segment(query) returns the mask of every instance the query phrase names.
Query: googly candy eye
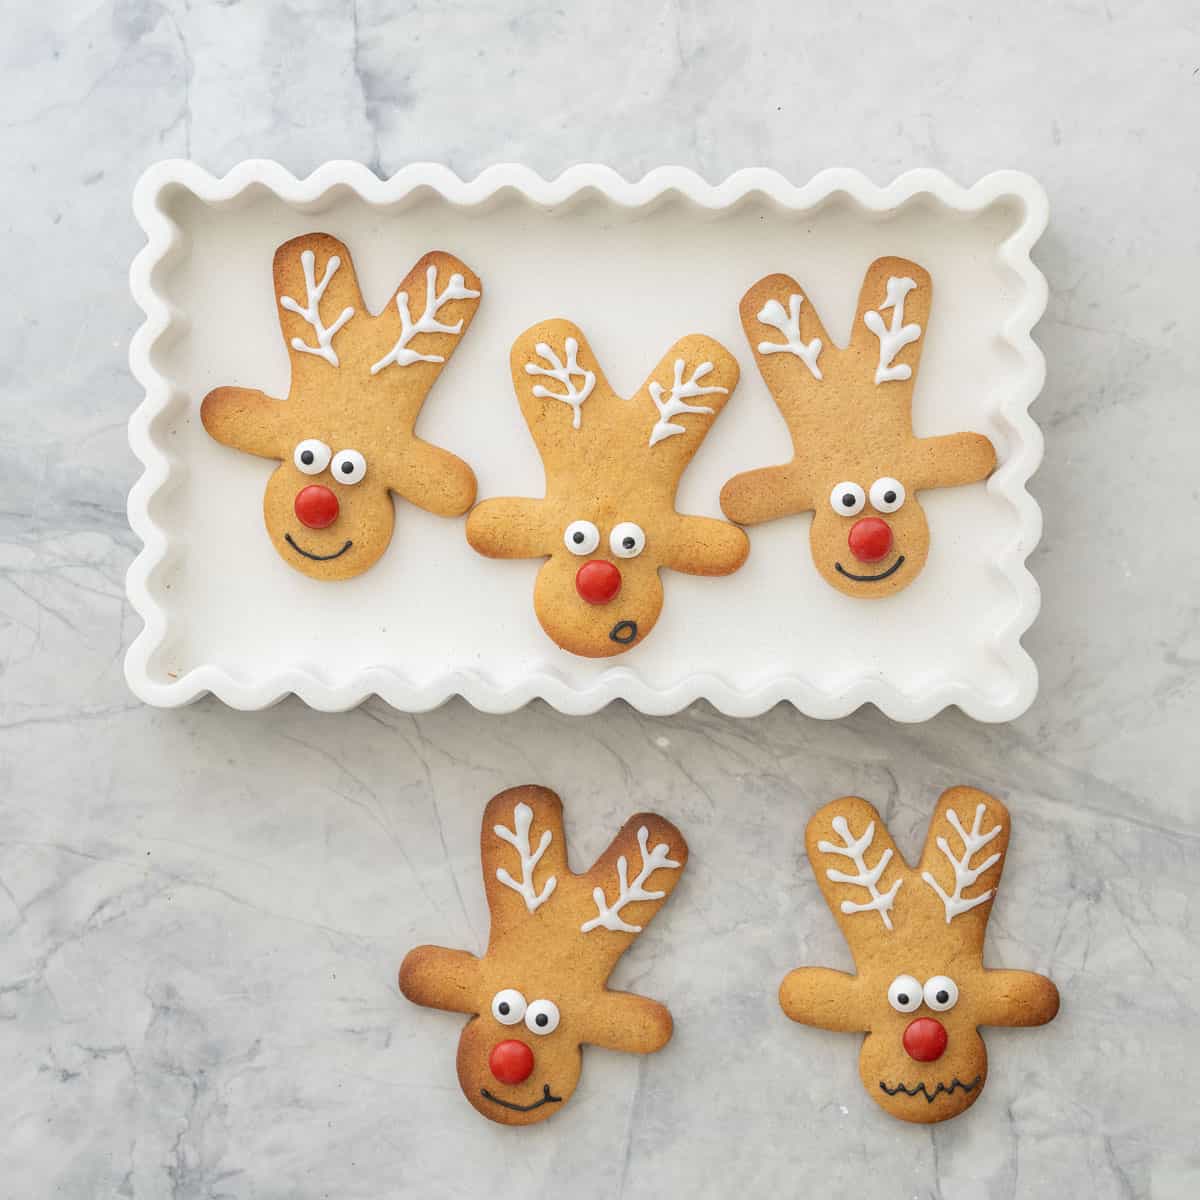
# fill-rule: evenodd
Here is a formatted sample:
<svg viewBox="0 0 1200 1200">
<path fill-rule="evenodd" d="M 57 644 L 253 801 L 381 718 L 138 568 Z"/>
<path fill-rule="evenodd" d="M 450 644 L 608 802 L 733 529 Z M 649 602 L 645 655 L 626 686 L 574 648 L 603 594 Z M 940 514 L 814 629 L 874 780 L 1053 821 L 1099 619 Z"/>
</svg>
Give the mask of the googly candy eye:
<svg viewBox="0 0 1200 1200">
<path fill-rule="evenodd" d="M 834 511 L 844 516 L 853 516 L 862 511 L 866 501 L 866 496 L 861 486 L 851 481 L 845 481 L 836 485 L 833 489 L 830 496 L 830 504 Z"/>
<path fill-rule="evenodd" d="M 293 457 L 294 464 L 302 472 L 309 475 L 315 475 L 321 473 L 329 464 L 331 456 L 331 450 L 326 444 L 317 439 L 305 439 L 296 446 Z"/>
<path fill-rule="evenodd" d="M 896 511 L 905 503 L 906 495 L 904 487 L 898 480 L 890 477 L 882 477 L 874 482 L 871 486 L 869 496 L 872 506 L 878 511 L 884 513 L 891 513 Z"/>
<path fill-rule="evenodd" d="M 632 522 L 621 522 L 612 529 L 609 540 L 612 553 L 618 557 L 627 559 L 637 557 L 645 547 L 646 535 L 639 525 Z"/>
<path fill-rule="evenodd" d="M 924 984 L 924 999 L 927 1006 L 937 1012 L 947 1011 L 955 1006 L 959 995 L 957 986 L 951 978 L 944 976 L 934 976 Z"/>
<path fill-rule="evenodd" d="M 921 1005 L 923 997 L 923 991 L 921 983 L 911 975 L 900 975 L 893 980 L 888 990 L 888 1002 L 897 1011 L 903 1013 L 909 1013 L 914 1011 Z"/>
<path fill-rule="evenodd" d="M 530 1003 L 525 1014 L 525 1024 L 532 1033 L 543 1036 L 552 1033 L 558 1026 L 560 1019 L 559 1009 L 555 1003 L 546 999 L 539 999 Z"/>
<path fill-rule="evenodd" d="M 599 531 L 593 523 L 585 520 L 576 520 L 567 526 L 564 535 L 564 543 L 567 549 L 574 554 L 581 556 L 589 555 L 597 549 L 600 539 Z"/>
<path fill-rule="evenodd" d="M 518 990 L 509 988 L 501 990 L 493 998 L 491 1006 L 492 1015 L 500 1023 L 509 1026 L 519 1024 L 525 1016 L 527 1009 L 525 998 Z"/>
<path fill-rule="evenodd" d="M 364 456 L 356 450 L 346 448 L 335 455 L 332 462 L 332 472 L 334 479 L 343 484 L 349 485 L 356 484 L 362 480 L 366 473 L 367 465 Z"/>
</svg>

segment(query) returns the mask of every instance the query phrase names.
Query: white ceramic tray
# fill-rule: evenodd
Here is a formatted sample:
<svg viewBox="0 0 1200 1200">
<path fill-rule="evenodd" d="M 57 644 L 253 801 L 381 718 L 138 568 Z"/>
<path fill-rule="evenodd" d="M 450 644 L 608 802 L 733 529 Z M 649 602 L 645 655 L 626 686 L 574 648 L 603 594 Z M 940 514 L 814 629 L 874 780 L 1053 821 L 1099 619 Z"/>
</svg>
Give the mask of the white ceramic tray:
<svg viewBox="0 0 1200 1200">
<path fill-rule="evenodd" d="M 457 693 L 482 710 L 509 711 L 538 696 L 565 713 L 589 713 L 618 697 L 651 714 L 671 713 L 702 697 L 729 714 L 753 715 L 787 699 L 808 715 L 835 719 L 870 701 L 896 720 L 922 721 L 951 703 L 981 721 L 1015 718 L 1036 696 L 1036 668 L 1019 641 L 1038 611 L 1039 591 L 1024 562 L 1040 538 L 1041 513 L 1024 486 L 1041 459 L 1042 435 L 1026 411 L 1042 385 L 1044 362 L 1029 333 L 1046 306 L 1046 282 L 1028 256 L 1048 217 L 1044 191 L 1027 175 L 999 171 L 966 190 L 935 171 L 912 171 L 881 189 L 853 170 L 827 170 L 799 188 L 769 170 L 742 170 L 715 186 L 680 168 L 662 168 L 633 183 L 598 165 L 575 166 L 551 182 L 519 166 L 494 166 L 470 182 L 437 165 L 411 165 L 384 182 L 360 164 L 331 162 L 301 181 L 274 162 L 244 162 L 221 179 L 177 160 L 154 165 L 138 183 L 133 204 L 148 241 L 130 271 L 133 295 L 147 317 L 131 343 L 131 367 L 147 394 L 130 421 L 130 443 L 146 470 L 129 495 L 130 523 L 145 545 L 128 572 L 129 601 L 146 623 L 125 660 L 128 683 L 146 703 L 177 706 L 210 692 L 234 707 L 262 708 L 293 692 L 317 709 L 342 710 L 375 693 L 400 710 L 425 711 Z M 462 525 L 398 502 L 394 540 L 377 566 L 347 583 L 318 583 L 288 568 L 271 547 L 261 517 L 263 486 L 274 464 L 217 445 L 199 423 L 199 401 L 212 386 L 234 383 L 285 396 L 289 374 L 269 281 L 272 251 L 289 236 L 319 229 L 348 243 L 370 308 L 378 310 L 408 267 L 430 247 L 454 252 L 482 276 L 486 293 L 475 322 L 427 402 L 417 432 L 466 459 L 477 471 L 480 496 L 541 494 L 543 471 L 511 390 L 507 356 L 513 338 L 540 317 L 568 316 L 586 330 L 618 392 L 630 394 L 676 336 L 698 330 L 719 338 L 741 361 L 742 383 L 682 480 L 680 511 L 719 515 L 718 490 L 736 472 L 790 458 L 787 430 L 757 371 L 738 320 L 738 299 L 757 278 L 778 270 L 803 281 L 835 340 L 845 342 L 865 266 L 881 254 L 909 256 L 931 270 L 936 292 L 912 414 L 918 436 L 975 429 L 995 442 L 1001 464 L 987 483 L 923 493 L 933 541 L 925 570 L 907 590 L 878 602 L 848 599 L 819 579 L 808 552 L 808 515 L 753 527 L 748 564 L 726 579 L 695 578 L 664 570 L 666 607 L 646 643 L 613 660 L 576 659 L 549 642 L 532 613 L 535 562 L 485 560 L 468 547 Z"/>
</svg>

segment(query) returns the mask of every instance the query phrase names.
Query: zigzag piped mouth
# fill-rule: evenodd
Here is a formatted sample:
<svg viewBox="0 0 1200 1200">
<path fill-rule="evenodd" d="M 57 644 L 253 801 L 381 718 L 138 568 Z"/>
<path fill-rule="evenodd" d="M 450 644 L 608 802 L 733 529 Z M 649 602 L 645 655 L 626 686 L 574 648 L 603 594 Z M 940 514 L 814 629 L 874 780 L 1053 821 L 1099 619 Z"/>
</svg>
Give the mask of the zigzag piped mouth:
<svg viewBox="0 0 1200 1200">
<path fill-rule="evenodd" d="M 973 1081 L 967 1084 L 955 1077 L 950 1085 L 939 1082 L 931 1093 L 923 1081 L 911 1089 L 902 1083 L 898 1084 L 894 1087 L 890 1087 L 881 1080 L 879 1086 L 887 1095 L 892 1096 L 902 1093 L 908 1096 L 916 1096 L 923 1093 L 927 1103 L 931 1103 L 940 1094 L 944 1093 L 949 1095 L 959 1088 L 968 1093 L 980 1085 L 982 1079 L 982 1075 L 977 1075 Z"/>
</svg>

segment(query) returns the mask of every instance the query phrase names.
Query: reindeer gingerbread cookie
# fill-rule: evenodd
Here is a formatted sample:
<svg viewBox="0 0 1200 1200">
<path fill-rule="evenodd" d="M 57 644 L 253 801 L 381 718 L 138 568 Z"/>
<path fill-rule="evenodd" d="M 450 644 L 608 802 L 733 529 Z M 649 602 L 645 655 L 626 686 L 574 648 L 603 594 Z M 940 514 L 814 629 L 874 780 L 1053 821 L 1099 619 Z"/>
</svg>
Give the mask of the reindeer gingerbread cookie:
<svg viewBox="0 0 1200 1200">
<path fill-rule="evenodd" d="M 475 476 L 465 461 L 416 437 L 413 428 L 427 395 L 474 317 L 481 294 L 481 282 L 461 261 L 441 251 L 428 253 L 414 266 L 384 310 L 373 316 L 365 308 L 350 255 L 342 242 L 326 233 L 311 233 L 288 241 L 276 250 L 273 271 L 280 323 L 291 365 L 291 387 L 285 402 L 244 387 L 219 387 L 203 398 L 202 423 L 213 438 L 236 449 L 281 462 L 267 484 L 263 509 L 270 540 L 286 563 L 316 580 L 343 580 L 360 574 L 376 562 L 390 543 L 394 521 L 393 491 L 423 509 L 442 516 L 461 516 L 475 500 Z"/>
<path fill-rule="evenodd" d="M 848 347 L 835 346 L 797 281 L 784 274 L 769 275 L 752 286 L 741 301 L 741 319 L 761 372 L 787 424 L 795 455 L 787 464 L 749 471 L 731 479 L 721 493 L 722 508 L 728 518 L 746 526 L 813 510 L 809 547 L 817 570 L 831 586 L 851 597 L 878 598 L 903 590 L 918 576 L 927 558 L 930 532 L 916 494 L 925 489 L 962 485 L 984 480 L 996 466 L 996 453 L 990 441 L 978 432 L 919 438 L 912 433 L 912 397 L 933 295 L 929 273 L 909 259 L 879 258 L 867 270 Z"/>
<path fill-rule="evenodd" d="M 661 1049 L 672 1035 L 672 1017 L 663 1005 L 639 995 L 609 990 L 605 984 L 617 961 L 664 904 L 687 864 L 688 848 L 677 828 L 654 813 L 631 817 L 589 871 L 576 875 L 568 868 L 561 800 L 548 789 L 525 785 L 499 793 L 486 806 L 481 833 L 481 858 L 492 929 L 484 956 L 433 946 L 419 946 L 406 955 L 399 974 L 400 991 L 415 1004 L 471 1015 L 459 1038 L 456 1073 L 465 1096 L 481 1115 L 505 1125 L 530 1125 L 550 1117 L 574 1093 L 582 1068 L 582 1045 L 588 1043 L 643 1054 Z"/>
<path fill-rule="evenodd" d="M 514 342 L 510 371 L 521 409 L 546 469 L 545 499 L 500 498 L 481 501 L 468 518 L 467 537 L 476 551 L 494 558 L 545 558 L 534 585 L 534 610 L 544 630 L 561 647 L 579 656 L 608 658 L 642 642 L 654 626 L 663 606 L 662 566 L 697 575 L 725 575 L 742 566 L 750 546 L 744 532 L 726 521 L 677 513 L 674 500 L 680 477 L 736 386 L 739 370 L 735 358 L 715 340 L 695 333 L 676 341 L 631 400 L 622 398 L 609 386 L 583 333 L 568 320 L 552 319 L 531 327 Z"/>
<path fill-rule="evenodd" d="M 924 852 L 916 870 L 905 864 L 876 809 L 862 798 L 846 797 L 825 806 L 811 819 L 806 832 L 807 851 L 819 885 L 853 952 L 857 974 L 811 967 L 794 970 L 783 981 L 779 995 L 784 1013 L 797 1022 L 830 1030 L 865 1033 L 859 1063 L 861 1080 L 871 1097 L 889 1114 L 909 1122 L 934 1123 L 959 1115 L 978 1099 L 987 1077 L 987 1056 L 979 1026 L 1037 1026 L 1052 1020 L 1059 1008 L 1058 990 L 1048 978 L 1028 971 L 988 969 L 983 964 L 984 936 L 1010 840 L 1010 819 L 1006 808 L 989 794 L 959 786 L 941 795 L 929 827 Z"/>
</svg>

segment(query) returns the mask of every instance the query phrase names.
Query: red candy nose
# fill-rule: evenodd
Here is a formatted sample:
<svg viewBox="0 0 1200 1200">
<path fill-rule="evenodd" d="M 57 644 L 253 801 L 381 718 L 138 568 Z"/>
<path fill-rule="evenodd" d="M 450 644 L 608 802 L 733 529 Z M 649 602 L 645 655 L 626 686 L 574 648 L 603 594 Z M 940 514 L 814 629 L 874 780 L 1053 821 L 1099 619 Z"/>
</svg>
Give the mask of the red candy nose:
<svg viewBox="0 0 1200 1200">
<path fill-rule="evenodd" d="M 620 572 L 614 564 L 604 560 L 590 560 L 582 565 L 576 575 L 576 587 L 579 594 L 586 602 L 597 605 L 604 604 L 612 600 L 620 590 L 622 581 Z"/>
<path fill-rule="evenodd" d="M 301 489 L 295 498 L 294 509 L 297 518 L 309 528 L 320 529 L 328 527 L 339 517 L 339 503 L 337 498 L 329 488 L 321 485 L 310 485 Z"/>
<path fill-rule="evenodd" d="M 523 1082 L 532 1074 L 534 1067 L 534 1055 L 526 1044 L 517 1040 L 506 1040 L 495 1044 L 489 1055 L 489 1066 L 493 1075 L 499 1082 L 507 1084 L 518 1084 Z"/>
<path fill-rule="evenodd" d="M 904 1048 L 910 1057 L 919 1062 L 932 1062 L 941 1057 L 945 1050 L 948 1038 L 945 1028 L 937 1019 L 922 1017 L 911 1022 L 905 1030 L 902 1039 Z"/>
<path fill-rule="evenodd" d="M 848 540 L 850 550 L 859 561 L 871 563 L 876 562 L 886 557 L 892 549 L 893 537 L 891 529 L 885 521 L 875 517 L 868 517 L 856 521 L 849 531 Z"/>
</svg>

